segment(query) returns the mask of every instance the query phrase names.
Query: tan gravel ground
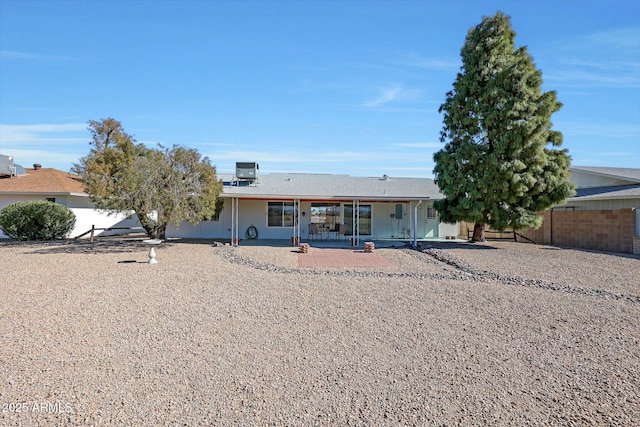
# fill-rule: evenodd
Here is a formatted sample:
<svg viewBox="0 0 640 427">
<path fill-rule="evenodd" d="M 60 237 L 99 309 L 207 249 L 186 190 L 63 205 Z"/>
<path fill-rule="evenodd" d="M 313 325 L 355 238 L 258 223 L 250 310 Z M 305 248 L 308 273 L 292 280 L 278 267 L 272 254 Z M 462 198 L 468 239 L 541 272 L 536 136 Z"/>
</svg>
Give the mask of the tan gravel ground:
<svg viewBox="0 0 640 427">
<path fill-rule="evenodd" d="M 468 266 L 461 269 L 414 250 L 376 249 L 376 253 L 394 262 L 395 268 L 314 270 L 298 268 L 292 248 L 241 247 L 237 250 L 203 243 L 164 243 L 157 248 L 159 265 L 146 265 L 147 249 L 138 242 L 111 242 L 92 244 L 0 244 L 0 264 L 2 268 L 0 318 L 0 425 L 493 425 L 636 425 L 640 424 L 640 259 L 636 257 L 509 243 L 468 246 L 440 246 L 439 258 L 453 257 Z M 485 270 L 474 279 L 473 269 Z"/>
</svg>

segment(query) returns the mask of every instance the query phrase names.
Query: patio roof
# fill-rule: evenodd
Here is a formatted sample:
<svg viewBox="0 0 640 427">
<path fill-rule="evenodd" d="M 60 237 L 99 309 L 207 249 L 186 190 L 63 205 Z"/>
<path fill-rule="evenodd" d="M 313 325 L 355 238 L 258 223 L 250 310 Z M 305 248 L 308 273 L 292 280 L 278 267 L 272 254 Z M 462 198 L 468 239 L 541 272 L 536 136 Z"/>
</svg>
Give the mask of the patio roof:
<svg viewBox="0 0 640 427">
<path fill-rule="evenodd" d="M 439 199 L 443 197 L 433 180 L 424 178 L 401 178 L 384 176 L 380 177 L 354 177 L 347 175 L 290 173 L 272 173 L 260 176 L 256 183 L 238 182 L 231 181 L 229 185 L 225 185 L 222 197 L 228 197 L 246 199 L 304 199 L 327 200 L 359 200 L 402 201 Z"/>
</svg>

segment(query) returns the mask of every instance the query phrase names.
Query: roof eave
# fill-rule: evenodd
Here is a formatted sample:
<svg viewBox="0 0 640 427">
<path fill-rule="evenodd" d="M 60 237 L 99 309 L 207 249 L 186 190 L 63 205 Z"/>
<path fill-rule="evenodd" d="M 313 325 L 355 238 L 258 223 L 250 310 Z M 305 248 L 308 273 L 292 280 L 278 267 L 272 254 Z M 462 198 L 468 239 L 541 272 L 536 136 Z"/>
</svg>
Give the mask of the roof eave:
<svg viewBox="0 0 640 427">
<path fill-rule="evenodd" d="M 594 175 L 603 177 L 616 179 L 620 180 L 627 181 L 631 184 L 640 183 L 640 180 L 639 180 L 623 175 L 606 173 L 582 168 L 580 167 L 570 167 L 570 171 L 572 170 L 580 172 Z"/>
<path fill-rule="evenodd" d="M 631 199 L 640 199 L 640 195 L 623 195 L 621 196 L 585 196 L 568 198 L 566 202 L 575 201 L 582 201 L 603 200 L 608 200 Z"/>
<path fill-rule="evenodd" d="M 71 192 L 37 191 L 0 191 L 0 195 L 40 195 L 47 196 L 51 195 L 60 196 L 70 196 L 89 197 L 89 194 L 85 193 Z"/>
<path fill-rule="evenodd" d="M 356 196 L 358 195 L 340 196 L 314 195 L 294 195 L 272 194 L 252 194 L 230 193 L 222 193 L 220 197 L 227 198 L 252 199 L 255 200 L 293 200 L 297 199 L 302 200 L 324 200 L 347 201 L 359 200 L 360 201 L 396 201 L 400 200 L 407 201 L 419 201 L 430 200 L 433 198 L 429 196 Z"/>
</svg>

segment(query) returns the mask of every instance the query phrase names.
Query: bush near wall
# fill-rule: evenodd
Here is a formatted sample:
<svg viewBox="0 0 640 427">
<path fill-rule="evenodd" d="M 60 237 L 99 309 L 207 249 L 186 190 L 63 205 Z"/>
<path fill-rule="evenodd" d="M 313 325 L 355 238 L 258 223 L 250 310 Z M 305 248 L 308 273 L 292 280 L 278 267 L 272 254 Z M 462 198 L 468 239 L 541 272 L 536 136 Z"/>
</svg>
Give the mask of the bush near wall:
<svg viewBox="0 0 640 427">
<path fill-rule="evenodd" d="M 8 206 L 0 211 L 0 227 L 4 233 L 14 240 L 51 240 L 63 238 L 67 236 L 75 226 L 76 218 L 72 211 L 65 206 L 51 202 L 35 200 L 31 201 L 18 202 Z"/>
</svg>

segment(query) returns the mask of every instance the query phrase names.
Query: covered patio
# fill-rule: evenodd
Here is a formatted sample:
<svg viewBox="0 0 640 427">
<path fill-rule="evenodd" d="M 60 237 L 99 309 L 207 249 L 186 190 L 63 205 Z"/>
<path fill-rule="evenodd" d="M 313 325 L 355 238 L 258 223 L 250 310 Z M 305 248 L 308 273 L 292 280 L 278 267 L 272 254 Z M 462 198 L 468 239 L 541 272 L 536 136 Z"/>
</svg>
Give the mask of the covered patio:
<svg viewBox="0 0 640 427">
<path fill-rule="evenodd" d="M 363 250 L 365 242 L 373 242 L 376 248 L 389 248 L 408 247 L 423 246 L 438 243 L 454 243 L 469 242 L 465 239 L 451 239 L 439 238 L 417 239 L 415 243 L 413 239 L 365 239 L 361 238 L 357 245 L 353 245 L 350 240 L 339 240 L 331 239 L 320 241 L 309 240 L 303 237 L 299 243 L 307 243 L 311 248 L 330 249 L 346 249 Z M 258 246 L 281 247 L 288 247 L 297 248 L 299 244 L 295 245 L 292 239 L 245 239 L 238 240 L 235 246 Z M 231 244 L 231 239 L 226 239 L 222 242 Z"/>
<path fill-rule="evenodd" d="M 361 247 L 365 241 L 374 241 L 381 246 L 403 246 L 409 244 L 415 246 L 424 239 L 455 238 L 458 234 L 458 225 L 440 223 L 432 201 L 442 197 L 432 180 L 417 178 L 367 177 L 353 177 L 345 175 L 299 174 L 271 174 L 259 177 L 249 180 L 230 180 L 225 186 L 222 196 L 225 200 L 225 221 L 229 221 L 228 238 L 232 245 L 247 244 L 252 240 L 282 241 L 279 244 L 294 245 L 304 242 L 317 247 Z"/>
</svg>

